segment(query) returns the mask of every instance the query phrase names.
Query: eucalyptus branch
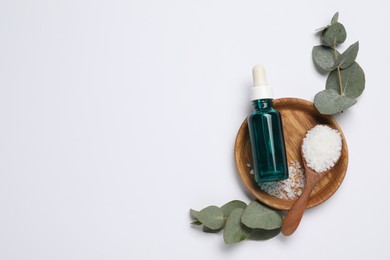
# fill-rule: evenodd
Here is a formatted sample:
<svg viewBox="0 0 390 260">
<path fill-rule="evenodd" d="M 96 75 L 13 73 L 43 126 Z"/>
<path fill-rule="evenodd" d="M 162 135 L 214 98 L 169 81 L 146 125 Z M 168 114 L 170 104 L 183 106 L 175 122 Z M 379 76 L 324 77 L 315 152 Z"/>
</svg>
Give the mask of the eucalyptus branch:
<svg viewBox="0 0 390 260">
<path fill-rule="evenodd" d="M 342 83 L 341 72 L 340 72 L 341 70 L 340 65 L 337 65 L 338 76 L 339 82 L 339 91 L 340 95 L 344 94 L 342 92 L 343 88 Z M 336 44 L 334 44 L 333 47 L 334 58 L 335 62 L 337 61 L 338 57 L 336 46 Z"/>
<path fill-rule="evenodd" d="M 338 20 L 338 13 L 336 13 L 331 20 L 331 24 L 322 29 L 321 38 L 322 45 L 314 46 L 312 52 L 313 59 L 316 65 L 322 70 L 328 71 L 329 73 L 326 83 L 326 89 L 316 94 L 314 101 L 314 105 L 320 113 L 330 115 L 342 112 L 357 103 L 356 98 L 361 95 L 365 87 L 365 75 L 359 64 L 355 61 L 359 48 L 359 42 L 354 43 L 341 54 L 337 50 L 337 46 L 345 41 L 347 34 L 344 26 Z"/>
</svg>

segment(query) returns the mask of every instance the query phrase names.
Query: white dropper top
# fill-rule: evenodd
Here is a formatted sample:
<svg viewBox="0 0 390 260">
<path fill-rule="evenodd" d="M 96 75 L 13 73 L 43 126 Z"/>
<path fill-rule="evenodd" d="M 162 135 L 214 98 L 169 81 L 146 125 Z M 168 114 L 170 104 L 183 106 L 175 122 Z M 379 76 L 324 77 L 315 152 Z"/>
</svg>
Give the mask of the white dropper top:
<svg viewBox="0 0 390 260">
<path fill-rule="evenodd" d="M 273 96 L 272 89 L 268 84 L 266 79 L 266 75 L 264 67 L 260 65 L 255 65 L 257 66 L 254 66 L 252 71 L 253 77 L 253 86 L 251 90 L 251 98 L 250 96 L 251 101 L 262 99 L 273 99 Z"/>
</svg>

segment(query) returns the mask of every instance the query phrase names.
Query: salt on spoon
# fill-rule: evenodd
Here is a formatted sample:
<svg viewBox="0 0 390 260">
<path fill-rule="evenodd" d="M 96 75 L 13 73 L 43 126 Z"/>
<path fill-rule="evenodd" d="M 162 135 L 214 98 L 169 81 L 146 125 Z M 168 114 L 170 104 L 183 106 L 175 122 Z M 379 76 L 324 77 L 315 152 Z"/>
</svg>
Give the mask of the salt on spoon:
<svg viewBox="0 0 390 260">
<path fill-rule="evenodd" d="M 333 166 L 337 163 L 341 156 L 342 142 L 341 134 L 335 129 L 326 125 L 317 125 L 309 130 L 303 140 L 301 150 L 301 154 L 306 176 L 306 182 L 305 187 L 301 195 L 284 218 L 281 229 L 284 236 L 288 236 L 294 233 L 298 226 L 301 220 L 312 190 L 321 178 L 332 169 Z"/>
</svg>

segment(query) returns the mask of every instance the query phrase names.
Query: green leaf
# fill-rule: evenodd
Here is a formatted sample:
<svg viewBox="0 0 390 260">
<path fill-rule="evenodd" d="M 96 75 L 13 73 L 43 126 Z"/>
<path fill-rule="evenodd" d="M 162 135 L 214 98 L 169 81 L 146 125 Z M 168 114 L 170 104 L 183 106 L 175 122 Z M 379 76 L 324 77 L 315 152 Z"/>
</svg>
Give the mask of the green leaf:
<svg viewBox="0 0 390 260">
<path fill-rule="evenodd" d="M 197 220 L 196 220 L 192 222 L 191 223 L 191 224 L 196 225 L 202 225 L 202 222 L 201 222 Z"/>
<path fill-rule="evenodd" d="M 327 46 L 331 47 L 335 47 L 335 45 L 343 43 L 346 39 L 347 34 L 345 28 L 341 23 L 337 22 L 336 22 L 327 28 L 323 30 L 321 37 L 322 42 Z"/>
<path fill-rule="evenodd" d="M 315 31 L 317 32 L 318 31 L 322 31 L 328 28 L 330 25 L 326 25 L 328 26 L 324 26 L 316 29 Z"/>
<path fill-rule="evenodd" d="M 193 219 L 198 220 L 199 219 L 198 216 L 199 212 L 195 210 L 191 209 L 190 210 L 190 215 L 191 215 Z"/>
<path fill-rule="evenodd" d="M 321 45 L 317 45 L 319 46 L 314 46 L 312 50 L 312 56 L 314 61 L 317 66 L 326 71 L 331 71 L 337 67 L 337 66 L 334 53 L 335 51 L 338 57 L 339 53 L 336 49 L 336 51 L 329 47 Z"/>
<path fill-rule="evenodd" d="M 241 224 L 241 217 L 244 211 L 244 209 L 240 208 L 235 208 L 230 214 L 227 220 L 223 234 L 224 240 L 226 244 L 230 244 L 237 243 L 248 238 L 250 234 L 250 230 Z"/>
<path fill-rule="evenodd" d="M 346 69 L 341 70 L 340 72 L 342 84 L 342 95 L 353 99 L 360 96 L 364 90 L 365 86 L 365 75 L 362 69 L 358 63 L 354 62 L 351 66 Z M 338 72 L 339 71 L 335 70 L 330 73 L 326 82 L 326 89 L 332 89 L 339 93 L 340 93 L 340 85 Z"/>
<path fill-rule="evenodd" d="M 345 52 L 341 54 L 338 60 L 339 65 L 341 69 L 345 69 L 349 67 L 354 64 L 356 58 L 358 53 L 359 47 L 359 42 L 355 42 L 357 43 L 352 44 Z"/>
<path fill-rule="evenodd" d="M 282 217 L 275 211 L 263 205 L 256 201 L 253 201 L 248 205 L 243 214 L 241 218 L 241 222 L 246 226 L 250 228 L 257 229 L 264 229 L 269 230 L 273 229 L 280 228 L 282 223 Z"/>
<path fill-rule="evenodd" d="M 254 240 L 267 240 L 276 236 L 280 233 L 281 229 L 279 228 L 270 230 L 260 229 L 253 229 L 251 235 L 250 233 L 249 239 Z"/>
<path fill-rule="evenodd" d="M 246 203 L 239 200 L 234 200 L 224 204 L 221 208 L 221 209 L 226 220 L 228 218 L 231 213 L 234 209 L 239 208 L 245 209 L 247 206 L 247 204 Z"/>
<path fill-rule="evenodd" d="M 340 95 L 336 90 L 332 89 L 326 89 L 316 94 L 315 98 L 314 99 L 314 104 L 317 109 L 321 114 L 332 115 L 343 111 L 347 109 L 356 103 L 356 100 L 352 98 L 345 96 Z"/>
<path fill-rule="evenodd" d="M 211 229 L 205 226 L 203 226 L 203 232 L 208 233 L 217 233 L 219 232 L 224 228 L 222 227 L 218 229 Z"/>
<path fill-rule="evenodd" d="M 336 12 L 332 18 L 331 20 L 331 24 L 333 24 L 337 22 L 338 22 L 339 14 L 339 12 Z"/>
<path fill-rule="evenodd" d="M 202 225 L 202 223 L 203 222 L 199 221 L 198 216 L 199 212 L 195 210 L 191 209 L 190 208 L 190 213 L 191 217 L 195 220 L 192 222 L 191 223 L 191 224 L 196 225 Z"/>
<path fill-rule="evenodd" d="M 197 215 L 199 221 L 203 223 L 206 227 L 213 230 L 217 230 L 221 228 L 222 228 L 225 223 L 222 210 L 218 207 L 214 206 L 209 206 L 202 210 Z"/>
</svg>

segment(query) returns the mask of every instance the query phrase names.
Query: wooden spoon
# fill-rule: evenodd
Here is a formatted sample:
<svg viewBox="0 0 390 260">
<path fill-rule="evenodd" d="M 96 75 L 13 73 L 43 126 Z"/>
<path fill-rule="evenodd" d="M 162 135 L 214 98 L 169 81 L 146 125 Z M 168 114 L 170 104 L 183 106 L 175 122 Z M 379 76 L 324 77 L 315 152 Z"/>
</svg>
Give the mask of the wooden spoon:
<svg viewBox="0 0 390 260">
<path fill-rule="evenodd" d="M 305 168 L 306 181 L 304 189 L 301 195 L 289 211 L 285 217 L 282 224 L 282 231 L 283 235 L 288 236 L 294 233 L 299 225 L 311 193 L 316 185 L 321 179 L 330 169 L 324 172 L 318 173 L 313 170 L 306 165 L 306 161 L 303 158 L 304 170 Z"/>
<path fill-rule="evenodd" d="M 301 156 L 305 170 L 306 180 L 305 186 L 303 191 L 301 195 L 295 203 L 291 208 L 285 217 L 282 224 L 281 230 L 283 235 L 288 236 L 294 233 L 299 225 L 311 193 L 314 188 L 319 181 L 335 166 L 340 159 L 341 155 L 339 157 L 332 167 L 325 171 L 321 172 L 317 172 L 309 167 L 308 168 L 307 163 L 303 155 L 303 152 L 301 148 Z"/>
</svg>

